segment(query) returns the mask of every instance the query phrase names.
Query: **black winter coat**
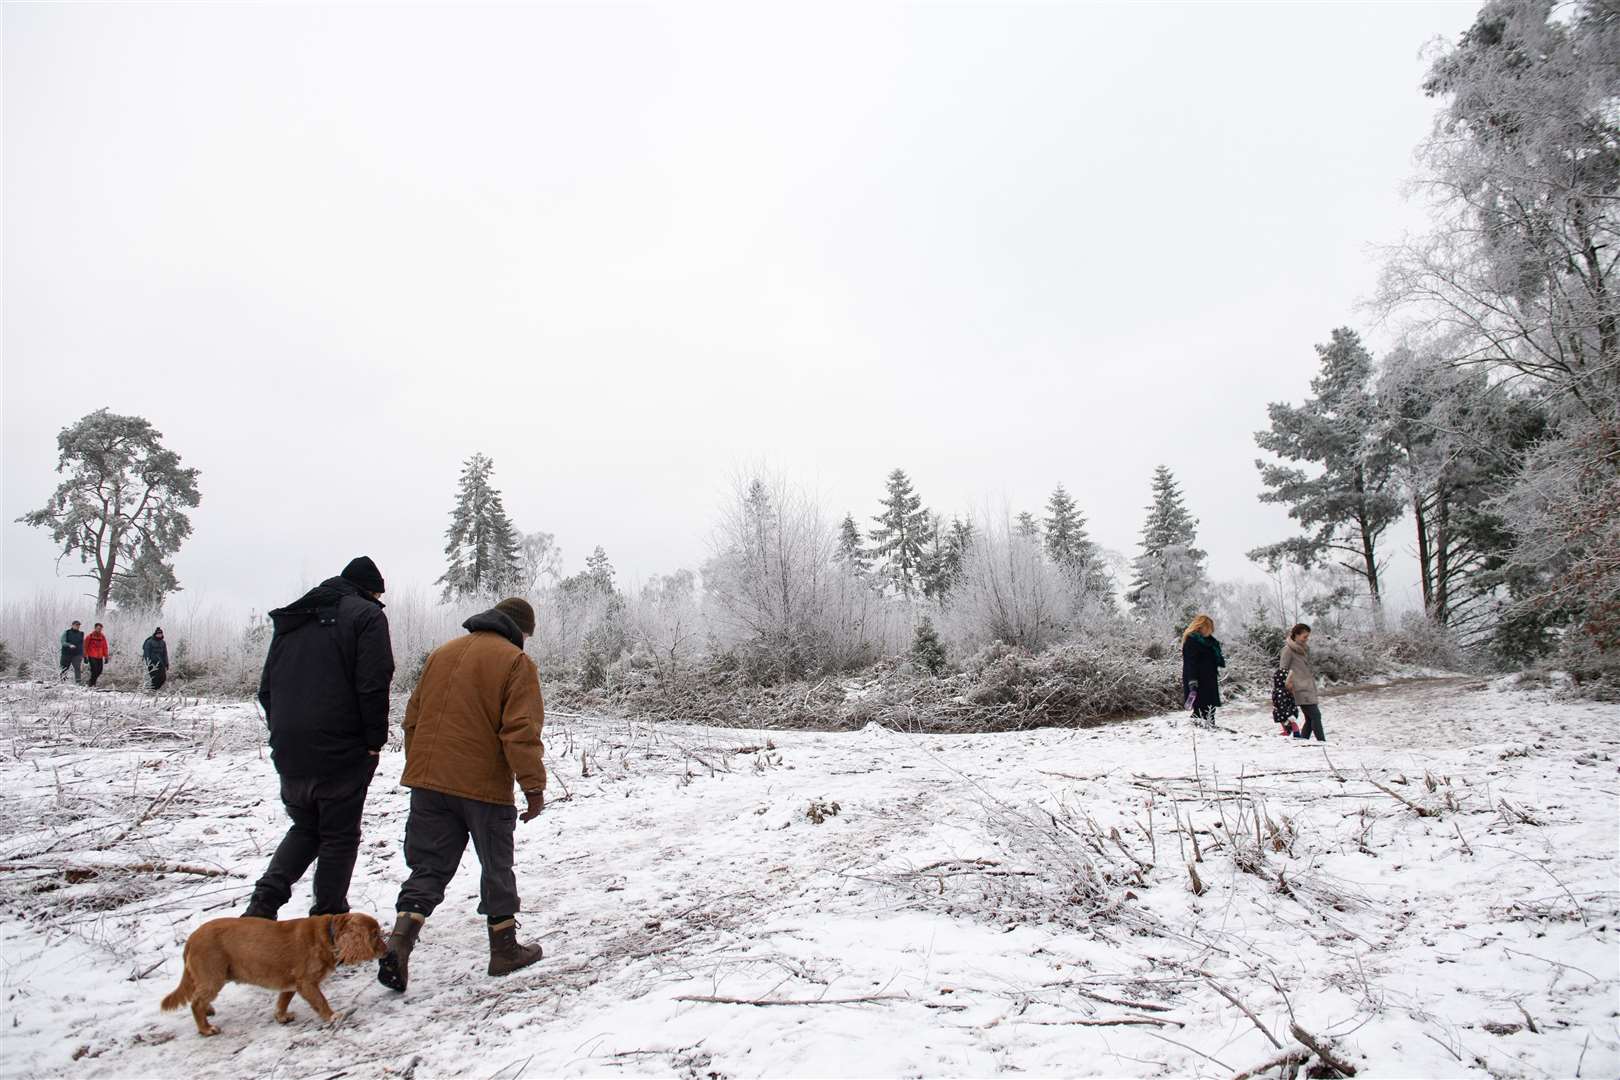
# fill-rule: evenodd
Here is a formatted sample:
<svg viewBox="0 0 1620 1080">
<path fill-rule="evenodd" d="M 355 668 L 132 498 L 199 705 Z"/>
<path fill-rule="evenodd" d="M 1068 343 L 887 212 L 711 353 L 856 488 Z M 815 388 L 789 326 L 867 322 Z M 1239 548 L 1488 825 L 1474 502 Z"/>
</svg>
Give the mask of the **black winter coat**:
<svg viewBox="0 0 1620 1080">
<path fill-rule="evenodd" d="M 322 778 L 354 771 L 368 763 L 368 752 L 384 747 L 388 734 L 389 690 L 394 668 L 389 630 L 382 604 L 365 596 L 346 580 L 332 577 L 287 607 L 270 611 L 273 635 L 260 684 L 259 700 L 266 713 L 273 762 L 281 776 Z"/>
<path fill-rule="evenodd" d="M 78 656 L 82 656 L 83 650 L 84 632 L 70 628 L 63 633 L 60 643 L 61 651 L 61 656 L 64 662 Z"/>
<path fill-rule="evenodd" d="M 148 670 L 167 669 L 169 662 L 166 639 L 150 636 L 143 644 L 142 649 L 143 659 Z"/>
<path fill-rule="evenodd" d="M 1183 642 L 1183 695 L 1196 687 L 1196 700 L 1193 707 L 1195 711 L 1210 707 L 1218 707 L 1221 703 L 1219 689 L 1219 662 L 1215 650 L 1208 645 L 1189 636 Z"/>
</svg>

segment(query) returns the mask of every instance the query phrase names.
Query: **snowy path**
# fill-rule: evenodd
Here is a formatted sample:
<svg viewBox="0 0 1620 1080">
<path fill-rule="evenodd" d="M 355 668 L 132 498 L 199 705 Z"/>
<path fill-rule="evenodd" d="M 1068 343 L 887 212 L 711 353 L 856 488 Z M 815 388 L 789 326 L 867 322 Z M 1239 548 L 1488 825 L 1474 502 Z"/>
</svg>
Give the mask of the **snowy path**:
<svg viewBox="0 0 1620 1080">
<path fill-rule="evenodd" d="M 681 1076 L 1234 1075 L 1295 1046 L 1289 1016 L 1367 1076 L 1612 1076 L 1620 1074 L 1620 708 L 1446 679 L 1352 693 L 1325 702 L 1328 752 L 1276 738 L 1257 710 L 1230 709 L 1214 735 L 1158 718 L 1087 730 L 951 737 L 712 730 L 557 716 L 547 725 L 553 800 L 540 820 L 519 827 L 519 883 L 547 960 L 503 981 L 488 978 L 472 853 L 412 959 L 413 986 L 402 998 L 379 987 L 369 969 L 341 969 L 326 984 L 346 1019 L 326 1030 L 299 1004 L 293 1025 L 274 1025 L 269 992 L 229 986 L 218 1000 L 220 1037 L 199 1039 L 186 1015 L 156 1009 L 179 975 L 180 941 L 203 919 L 236 912 L 284 827 L 255 712 L 246 704 L 190 702 L 163 709 L 129 695 L 0 683 L 0 886 L 5 1076 Z M 404 865 L 399 850 L 406 802 L 397 750 L 384 755 L 350 902 L 387 920 Z M 704 997 L 796 1003 L 760 1006 L 679 999 Z M 1195 838 L 1203 895 L 1189 888 Z"/>
</svg>

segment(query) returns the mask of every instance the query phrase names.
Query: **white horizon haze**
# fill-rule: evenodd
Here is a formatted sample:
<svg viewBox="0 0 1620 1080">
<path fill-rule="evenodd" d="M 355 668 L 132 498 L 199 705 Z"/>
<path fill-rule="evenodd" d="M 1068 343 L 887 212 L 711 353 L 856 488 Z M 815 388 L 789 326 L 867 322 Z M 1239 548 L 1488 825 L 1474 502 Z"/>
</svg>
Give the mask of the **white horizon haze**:
<svg viewBox="0 0 1620 1080">
<path fill-rule="evenodd" d="M 1243 553 L 1294 532 L 1283 508 L 1261 505 L 1254 439 L 1269 401 L 1302 399 L 1333 327 L 1355 326 L 1378 354 L 1392 343 L 1359 308 L 1380 272 L 1377 249 L 1424 222 L 1401 192 L 1437 106 L 1420 92 L 1425 45 L 1465 29 L 1476 3 L 1343 4 L 356 7 L 5 5 L 3 34 L 3 587 L 6 598 L 82 590 L 44 532 L 16 523 L 54 490 L 57 432 L 97 407 L 147 417 L 202 479 L 193 536 L 175 559 L 184 603 L 266 611 L 365 552 L 395 588 L 427 588 L 444 571 L 443 538 L 463 459 L 485 452 L 517 527 L 555 533 L 570 573 L 600 544 L 626 582 L 702 564 L 715 511 L 739 465 L 762 460 L 821 493 L 828 516 L 871 524 L 890 469 L 905 467 L 926 505 L 950 517 L 993 504 L 1040 513 L 1055 483 L 1065 483 L 1103 547 L 1133 554 L 1156 464 L 1176 473 L 1216 578 L 1260 578 Z M 1389 532 L 1397 607 L 1413 603 L 1405 521 Z"/>
</svg>

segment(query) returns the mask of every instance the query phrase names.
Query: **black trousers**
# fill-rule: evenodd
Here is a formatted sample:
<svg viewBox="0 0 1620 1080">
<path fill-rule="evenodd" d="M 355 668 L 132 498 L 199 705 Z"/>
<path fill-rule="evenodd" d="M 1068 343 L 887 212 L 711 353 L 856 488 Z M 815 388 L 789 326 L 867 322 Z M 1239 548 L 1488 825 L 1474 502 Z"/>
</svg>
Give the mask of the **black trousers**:
<svg viewBox="0 0 1620 1080">
<path fill-rule="evenodd" d="M 165 683 L 166 679 L 167 667 L 154 667 L 149 670 L 151 689 L 156 690 L 161 689 Z"/>
<path fill-rule="evenodd" d="M 1323 731 L 1321 714 L 1319 706 L 1314 704 L 1301 704 L 1299 707 L 1303 716 L 1304 723 L 1296 737 L 1307 739 L 1313 736 L 1319 741 L 1325 741 L 1325 735 Z"/>
<path fill-rule="evenodd" d="M 96 686 L 98 680 L 104 668 L 105 662 L 102 658 L 88 658 L 89 676 L 88 685 L 92 687 Z"/>
<path fill-rule="evenodd" d="M 64 681 L 70 669 L 76 683 L 82 682 L 82 657 L 78 655 L 70 655 L 64 654 L 61 658 L 61 675 Z"/>
<path fill-rule="evenodd" d="M 315 863 L 311 915 L 348 913 L 347 893 L 361 837 L 361 823 L 368 786 L 377 766 L 373 757 L 367 765 L 335 776 L 319 778 L 281 777 L 281 797 L 292 824 L 278 846 L 264 875 L 257 881 L 251 904 L 275 912 L 290 899 L 292 887 Z"/>
<path fill-rule="evenodd" d="M 423 789 L 412 789 L 404 846 L 409 875 L 399 894 L 395 910 L 430 915 L 442 901 L 470 838 L 481 865 L 479 913 L 496 922 L 522 910 L 514 872 L 514 839 L 517 814 L 516 806 L 488 803 Z"/>
</svg>

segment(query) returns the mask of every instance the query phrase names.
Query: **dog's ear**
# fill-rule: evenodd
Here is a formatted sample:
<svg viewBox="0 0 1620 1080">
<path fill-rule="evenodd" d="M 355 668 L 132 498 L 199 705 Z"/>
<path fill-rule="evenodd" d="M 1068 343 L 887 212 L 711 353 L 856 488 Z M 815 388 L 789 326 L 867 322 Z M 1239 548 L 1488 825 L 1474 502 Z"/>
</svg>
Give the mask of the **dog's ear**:
<svg viewBox="0 0 1620 1080">
<path fill-rule="evenodd" d="M 336 951 L 340 962 L 351 964 L 365 963 L 375 957 L 372 941 L 377 936 L 366 924 L 374 921 L 363 915 L 343 914 L 334 916 Z"/>
</svg>

